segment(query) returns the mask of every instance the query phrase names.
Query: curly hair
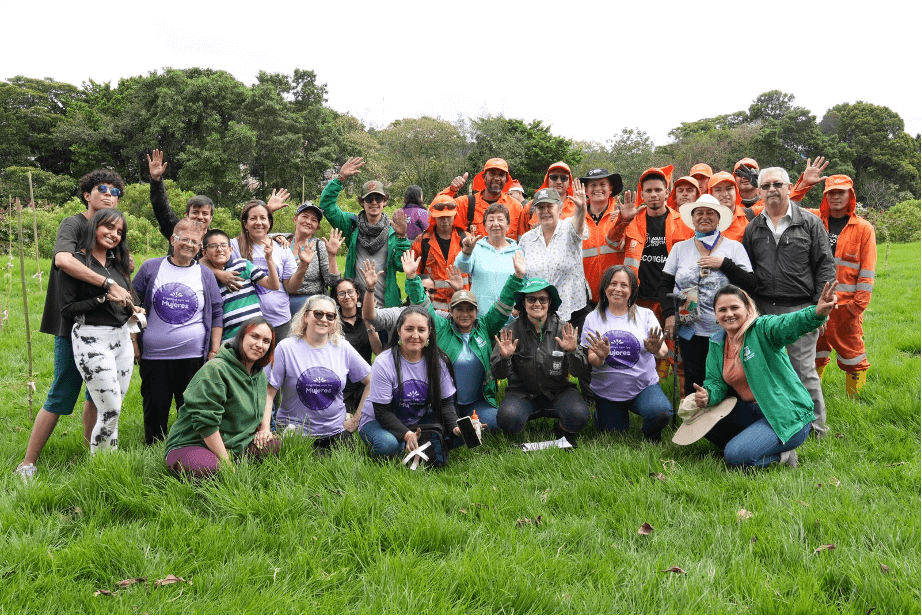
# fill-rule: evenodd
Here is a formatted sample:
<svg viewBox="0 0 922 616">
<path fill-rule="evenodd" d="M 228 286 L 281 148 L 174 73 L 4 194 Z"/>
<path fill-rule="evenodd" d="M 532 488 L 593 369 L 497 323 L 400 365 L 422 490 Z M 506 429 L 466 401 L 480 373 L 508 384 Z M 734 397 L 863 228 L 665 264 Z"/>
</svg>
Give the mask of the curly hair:
<svg viewBox="0 0 922 616">
<path fill-rule="evenodd" d="M 117 173 L 113 171 L 105 169 L 98 169 L 83 176 L 80 181 L 79 192 L 79 197 L 83 204 L 88 208 L 88 202 L 85 196 L 86 193 L 90 193 L 98 184 L 109 184 L 118 189 L 124 194 L 124 182 L 121 176 Z"/>
<path fill-rule="evenodd" d="M 332 330 L 329 336 L 329 340 L 332 344 L 337 345 L 342 337 L 342 324 L 339 315 L 339 308 L 337 303 L 327 295 L 318 294 L 309 297 L 302 307 L 292 316 L 289 336 L 303 338 L 305 334 L 307 326 L 306 321 L 307 314 L 315 308 L 319 302 L 324 301 L 329 302 L 333 304 L 333 311 L 338 315 L 332 324 Z"/>
</svg>

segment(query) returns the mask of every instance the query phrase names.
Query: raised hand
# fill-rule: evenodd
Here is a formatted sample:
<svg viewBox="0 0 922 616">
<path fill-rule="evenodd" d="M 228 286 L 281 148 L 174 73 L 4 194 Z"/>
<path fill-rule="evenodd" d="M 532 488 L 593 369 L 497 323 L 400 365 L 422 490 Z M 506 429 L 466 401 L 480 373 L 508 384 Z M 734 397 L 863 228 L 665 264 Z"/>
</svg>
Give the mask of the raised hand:
<svg viewBox="0 0 922 616">
<path fill-rule="evenodd" d="M 568 322 L 564 324 L 562 331 L 562 337 L 555 337 L 555 340 L 561 348 L 563 350 L 567 352 L 572 352 L 576 350 L 578 344 L 577 335 L 577 329 Z"/>
<path fill-rule="evenodd" d="M 150 155 L 147 155 L 147 160 L 148 162 L 150 175 L 152 180 L 161 180 L 168 164 L 163 160 L 163 155 L 162 151 L 158 149 L 154 149 Z"/>
<path fill-rule="evenodd" d="M 397 235 L 402 238 L 406 237 L 408 222 L 406 212 L 399 208 L 394 214 L 392 218 L 392 227 Z"/>
<path fill-rule="evenodd" d="M 360 168 L 366 164 L 362 157 L 351 157 L 341 167 L 339 172 L 340 178 L 343 181 L 359 173 Z"/>
<path fill-rule="evenodd" d="M 521 250 L 517 250 L 513 257 L 513 262 L 515 274 L 518 278 L 523 279 L 527 278 L 526 262 L 524 254 Z"/>
<path fill-rule="evenodd" d="M 313 260 L 316 251 L 311 248 L 310 240 L 296 247 L 295 255 L 299 261 L 299 266 L 303 267 L 306 269 Z"/>
<path fill-rule="evenodd" d="M 322 239 L 327 251 L 328 255 L 335 257 L 339 250 L 343 242 L 343 233 L 335 227 L 331 229 L 329 238 Z"/>
<path fill-rule="evenodd" d="M 648 337 L 644 342 L 645 349 L 650 353 L 655 355 L 659 353 L 665 340 L 663 332 L 659 327 L 652 327 L 649 331 Z"/>
<path fill-rule="evenodd" d="M 476 244 L 483 236 L 477 235 L 475 226 L 471 225 L 469 232 L 462 240 L 461 247 L 462 251 L 467 255 L 471 255 Z"/>
<path fill-rule="evenodd" d="M 676 318 L 673 314 L 673 316 L 667 317 L 665 321 L 664 334 L 667 338 L 672 338 L 673 333 L 675 329 L 675 324 Z"/>
<path fill-rule="evenodd" d="M 628 190 L 624 192 L 623 201 L 620 212 L 621 217 L 624 222 L 630 222 L 642 211 L 646 208 L 645 204 L 636 205 L 632 191 Z"/>
<path fill-rule="evenodd" d="M 837 302 L 837 297 L 834 291 L 839 283 L 835 280 L 831 283 L 827 282 L 825 285 L 815 309 L 817 316 L 828 317 L 831 312 L 835 307 Z"/>
<path fill-rule="evenodd" d="M 264 249 L 266 259 L 268 264 L 270 261 L 271 263 L 274 246 L 274 242 L 269 237 L 265 237 L 261 243 Z"/>
<path fill-rule="evenodd" d="M 696 405 L 700 408 L 704 408 L 708 405 L 709 397 L 707 390 L 706 390 L 698 384 L 693 383 L 695 390 L 695 401 Z"/>
<path fill-rule="evenodd" d="M 513 340 L 511 329 L 504 329 L 500 331 L 499 336 L 495 336 L 495 341 L 496 345 L 499 350 L 501 357 L 508 358 L 513 355 L 517 347 L 518 341 L 517 339 Z"/>
<path fill-rule="evenodd" d="M 611 348 L 609 339 L 597 333 L 586 331 L 586 338 L 589 343 L 588 350 L 604 361 L 609 356 Z"/>
<path fill-rule="evenodd" d="M 406 278 L 407 279 L 411 279 L 415 277 L 419 268 L 421 258 L 417 257 L 413 250 L 407 250 L 401 256 L 401 261 Z"/>
<path fill-rule="evenodd" d="M 283 189 L 273 189 L 267 202 L 266 201 L 266 206 L 269 212 L 274 212 L 289 205 L 285 202 L 290 198 L 290 194 L 286 189 L 282 188 Z"/>
<path fill-rule="evenodd" d="M 372 291 L 379 280 L 379 276 L 384 273 L 381 271 L 377 271 L 375 262 L 371 259 L 367 259 L 361 264 L 360 271 L 364 280 L 366 289 Z M 406 263 L 403 264 L 406 268 Z"/>
<path fill-rule="evenodd" d="M 464 286 L 464 279 L 462 273 L 458 268 L 451 264 L 447 266 L 449 275 L 447 282 L 454 292 L 461 290 Z"/>
<path fill-rule="evenodd" d="M 827 178 L 827 176 L 823 176 L 822 174 L 831 162 L 825 160 L 824 156 L 818 156 L 811 161 L 808 157 L 806 168 L 803 175 L 803 179 L 806 184 L 810 186 L 814 185 Z"/>
<path fill-rule="evenodd" d="M 585 189 L 579 178 L 574 177 L 572 186 L 573 190 L 573 196 L 571 197 L 575 203 L 578 209 L 582 210 L 586 205 L 587 198 Z"/>
<path fill-rule="evenodd" d="M 457 176 L 451 181 L 450 187 L 453 192 L 456 192 L 462 188 L 467 182 L 469 177 L 469 173 L 465 172 L 462 176 Z"/>
</svg>

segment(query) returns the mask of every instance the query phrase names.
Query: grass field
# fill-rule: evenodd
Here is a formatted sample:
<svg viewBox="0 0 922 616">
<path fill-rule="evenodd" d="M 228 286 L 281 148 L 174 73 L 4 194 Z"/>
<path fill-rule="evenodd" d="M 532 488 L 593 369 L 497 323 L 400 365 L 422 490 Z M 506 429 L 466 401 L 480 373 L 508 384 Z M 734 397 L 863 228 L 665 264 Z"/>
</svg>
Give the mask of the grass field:
<svg viewBox="0 0 922 616">
<path fill-rule="evenodd" d="M 457 452 L 445 471 L 412 473 L 394 463 L 372 462 L 359 447 L 319 459 L 301 439 L 286 439 L 281 457 L 197 484 L 178 482 L 165 472 L 162 447 L 144 448 L 137 373 L 120 419 L 120 452 L 92 459 L 83 445 L 79 414 L 61 420 L 41 457 L 35 481 L 26 486 L 10 472 L 22 458 L 29 433 L 26 349 L 18 267 L 6 268 L 0 298 L 11 316 L 0 336 L 0 433 L 0 506 L 0 613 L 783 613 L 920 613 L 920 245 L 894 245 L 885 269 L 882 247 L 873 300 L 864 322 L 872 367 L 860 402 L 846 399 L 843 375 L 833 364 L 823 378 L 831 433 L 822 441 L 811 438 L 800 449 L 801 468 L 774 467 L 754 474 L 728 469 L 707 443 L 681 448 L 668 441 L 658 446 L 641 443 L 638 423 L 624 436 L 602 435 L 587 427 L 576 451 L 519 452 L 506 437 L 489 437 L 484 448 Z M 37 410 L 44 400 L 52 372 L 52 337 L 36 333 L 44 295 L 29 277 Z M 525 439 L 545 439 L 551 432 L 547 420 L 529 426 Z M 147 581 L 120 588 L 118 581 L 144 577 Z M 172 574 L 186 582 L 155 585 Z M 645 521 L 654 527 L 650 535 L 637 534 Z"/>
</svg>

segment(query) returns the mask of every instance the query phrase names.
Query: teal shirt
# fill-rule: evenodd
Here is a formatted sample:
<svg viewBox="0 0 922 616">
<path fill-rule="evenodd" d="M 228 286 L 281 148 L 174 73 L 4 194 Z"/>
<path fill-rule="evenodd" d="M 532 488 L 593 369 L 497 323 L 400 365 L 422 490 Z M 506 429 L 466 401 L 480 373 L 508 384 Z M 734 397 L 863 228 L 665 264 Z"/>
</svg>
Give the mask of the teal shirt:
<svg viewBox="0 0 922 616">
<path fill-rule="evenodd" d="M 339 229 L 344 235 L 348 250 L 345 268 L 345 276 L 354 279 L 356 275 L 356 248 L 358 240 L 358 221 L 356 215 L 342 211 L 337 204 L 337 198 L 343 187 L 340 179 L 334 179 L 327 184 L 321 195 L 319 206 L 332 227 Z M 397 283 L 396 272 L 402 271 L 401 255 L 410 248 L 411 244 L 406 237 L 400 238 L 392 228 L 388 232 L 385 278 L 385 307 L 395 307 L 400 305 L 402 301 L 400 289 Z"/>
<path fill-rule="evenodd" d="M 826 318 L 815 315 L 815 305 L 798 311 L 781 315 L 764 315 L 759 317 L 745 333 L 740 355 L 743 368 L 749 386 L 763 414 L 783 444 L 814 419 L 814 402 L 792 367 L 784 347 L 823 324 Z M 709 393 L 709 407 L 725 399 L 728 386 L 723 379 L 724 347 L 726 332 L 722 330 L 710 338 L 706 367 L 706 377 L 703 386 Z"/>
</svg>

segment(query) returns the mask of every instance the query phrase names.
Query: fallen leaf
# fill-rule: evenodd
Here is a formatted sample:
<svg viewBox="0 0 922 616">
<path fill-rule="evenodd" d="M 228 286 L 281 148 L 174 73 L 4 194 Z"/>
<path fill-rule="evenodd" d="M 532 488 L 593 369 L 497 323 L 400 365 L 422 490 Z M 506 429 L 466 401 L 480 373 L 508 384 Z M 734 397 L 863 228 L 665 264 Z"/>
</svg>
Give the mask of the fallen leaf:
<svg viewBox="0 0 922 616">
<path fill-rule="evenodd" d="M 836 545 L 834 544 L 823 544 L 815 549 L 813 553 L 817 553 L 823 551 L 831 551 L 836 549 Z"/>
<path fill-rule="evenodd" d="M 109 596 L 113 596 L 118 593 L 116 592 L 118 591 L 112 591 L 104 589 L 101 589 L 94 592 L 94 596 L 104 595 Z"/>
<path fill-rule="evenodd" d="M 542 516 L 540 515 L 533 519 L 527 518 L 520 518 L 516 520 L 516 526 L 521 527 L 528 524 L 533 524 L 539 527 L 542 523 Z"/>
<path fill-rule="evenodd" d="M 820 526 L 820 522 L 819 520 L 815 520 L 814 525 L 815 528 L 818 528 Z"/>
<path fill-rule="evenodd" d="M 123 580 L 117 582 L 116 585 L 123 588 L 128 587 L 134 584 L 147 582 L 147 578 L 141 577 L 131 578 Z"/>
<path fill-rule="evenodd" d="M 170 574 L 165 578 L 160 580 L 156 580 L 153 587 L 160 587 L 181 582 L 191 584 L 193 583 L 184 579 L 180 577 Z"/>
<path fill-rule="evenodd" d="M 873 606 L 864 614 L 869 615 L 876 610 L 876 606 Z"/>
<path fill-rule="evenodd" d="M 640 527 L 637 532 L 641 535 L 651 535 L 654 528 L 653 526 L 646 522 L 644 522 Z"/>
<path fill-rule="evenodd" d="M 684 570 L 677 566 L 673 566 L 667 569 L 661 571 L 664 572 L 670 572 L 679 574 L 683 574 L 687 573 Z"/>
<path fill-rule="evenodd" d="M 666 481 L 666 476 L 661 473 L 650 473 L 650 477 L 661 481 Z"/>
<path fill-rule="evenodd" d="M 79 507 L 74 507 L 74 514 L 77 515 L 81 515 L 83 512 L 82 508 L 78 506 Z"/>
<path fill-rule="evenodd" d="M 675 460 L 669 459 L 671 460 L 665 460 L 661 459 L 663 469 L 671 473 L 674 471 L 675 464 L 676 464 Z"/>
<path fill-rule="evenodd" d="M 753 517 L 753 513 L 745 509 L 740 509 L 737 514 L 738 521 L 742 521 Z"/>
<path fill-rule="evenodd" d="M 757 538 L 758 537 L 754 536 L 750 539 L 751 544 L 752 542 L 753 544 L 757 542 Z"/>
<path fill-rule="evenodd" d="M 462 507 L 459 511 L 462 513 L 466 514 L 468 513 L 467 509 L 463 508 Z"/>
<path fill-rule="evenodd" d="M 835 437 L 839 439 L 844 439 L 845 437 L 846 436 L 842 433 L 837 433 L 836 432 Z"/>
<path fill-rule="evenodd" d="M 805 507 L 809 507 L 810 505 L 807 503 L 803 501 L 799 500 L 795 501 Z"/>
<path fill-rule="evenodd" d="M 886 565 L 881 562 L 879 562 L 880 566 L 882 572 L 887 573 L 891 572 L 890 571 L 890 568 Z"/>
<path fill-rule="evenodd" d="M 542 503 L 546 503 L 551 488 L 547 488 L 541 496 L 541 499 Z"/>
<path fill-rule="evenodd" d="M 907 464 L 907 462 L 905 461 L 901 461 L 896 463 L 886 465 L 886 467 L 890 468 L 891 467 L 896 467 L 901 466 Z"/>
</svg>

